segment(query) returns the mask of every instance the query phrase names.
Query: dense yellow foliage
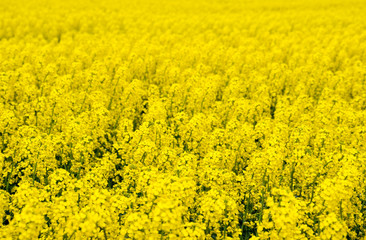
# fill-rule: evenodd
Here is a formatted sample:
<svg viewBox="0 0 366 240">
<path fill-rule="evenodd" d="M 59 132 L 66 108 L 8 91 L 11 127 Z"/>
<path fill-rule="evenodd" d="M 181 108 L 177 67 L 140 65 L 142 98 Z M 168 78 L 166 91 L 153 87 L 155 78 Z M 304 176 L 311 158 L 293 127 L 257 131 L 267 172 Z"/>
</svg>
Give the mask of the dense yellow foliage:
<svg viewBox="0 0 366 240">
<path fill-rule="evenodd" d="M 180 0 L 1 0 L 0 5 L 0 216 L 0 239 L 9 239 L 313 239 L 365 239 L 366 228 L 366 2 L 362 0 Z"/>
</svg>

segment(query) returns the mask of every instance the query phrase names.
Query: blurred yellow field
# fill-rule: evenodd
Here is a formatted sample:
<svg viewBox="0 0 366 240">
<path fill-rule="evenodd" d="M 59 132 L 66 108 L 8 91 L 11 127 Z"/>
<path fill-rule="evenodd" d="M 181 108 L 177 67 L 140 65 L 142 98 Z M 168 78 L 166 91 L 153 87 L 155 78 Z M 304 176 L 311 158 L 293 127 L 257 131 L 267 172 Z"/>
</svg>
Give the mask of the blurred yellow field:
<svg viewBox="0 0 366 240">
<path fill-rule="evenodd" d="M 295 239 L 366 239 L 366 2 L 362 0 L 271 0 L 136 0 L 132 1 L 120 0 L 1 0 L 0 5 L 0 219 L 0 239 Z"/>
</svg>

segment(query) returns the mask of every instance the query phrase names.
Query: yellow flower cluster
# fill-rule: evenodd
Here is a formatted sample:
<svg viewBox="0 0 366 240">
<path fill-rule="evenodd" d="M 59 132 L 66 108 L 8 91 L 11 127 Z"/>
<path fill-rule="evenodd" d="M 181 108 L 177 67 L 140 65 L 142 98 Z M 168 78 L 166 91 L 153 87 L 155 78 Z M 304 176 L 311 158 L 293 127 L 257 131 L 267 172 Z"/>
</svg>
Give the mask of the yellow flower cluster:
<svg viewBox="0 0 366 240">
<path fill-rule="evenodd" d="M 0 8 L 0 239 L 268 239 L 366 239 L 366 2 L 362 0 L 226 0 L 158 0 L 99 0 L 1 0 Z"/>
</svg>

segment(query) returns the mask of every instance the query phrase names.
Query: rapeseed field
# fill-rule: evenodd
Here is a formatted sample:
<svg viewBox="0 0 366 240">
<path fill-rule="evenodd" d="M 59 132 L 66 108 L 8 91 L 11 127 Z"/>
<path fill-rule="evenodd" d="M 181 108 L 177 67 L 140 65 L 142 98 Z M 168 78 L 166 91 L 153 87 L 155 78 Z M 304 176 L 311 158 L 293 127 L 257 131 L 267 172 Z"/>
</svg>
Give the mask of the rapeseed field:
<svg viewBox="0 0 366 240">
<path fill-rule="evenodd" d="M 0 239 L 242 239 L 334 239 L 366 239 L 366 1 L 360 0 L 143 0 L 0 0 Z"/>
</svg>

